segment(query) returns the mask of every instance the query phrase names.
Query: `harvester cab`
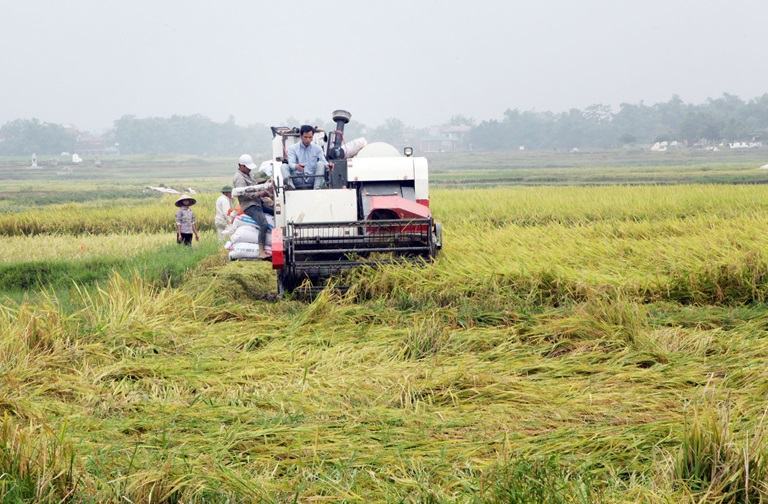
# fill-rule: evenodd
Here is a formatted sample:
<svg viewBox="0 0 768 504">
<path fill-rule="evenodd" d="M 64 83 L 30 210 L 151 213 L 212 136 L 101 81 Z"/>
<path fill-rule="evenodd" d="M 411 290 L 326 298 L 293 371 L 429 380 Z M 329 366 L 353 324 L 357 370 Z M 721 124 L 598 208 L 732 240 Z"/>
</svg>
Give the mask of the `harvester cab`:
<svg viewBox="0 0 768 504">
<path fill-rule="evenodd" d="M 286 178 L 291 176 L 288 168 L 287 151 L 289 146 L 300 141 L 299 129 L 287 127 L 273 127 L 273 155 L 270 161 L 275 191 L 275 227 L 272 232 L 272 264 L 277 273 L 278 290 L 282 295 L 303 286 L 313 291 L 322 289 L 327 279 L 347 269 L 364 264 L 377 264 L 410 258 L 433 260 L 442 246 L 441 227 L 434 221 L 429 206 L 428 179 L 428 163 L 424 157 L 414 157 L 412 148 L 406 147 L 403 155 L 390 144 L 372 142 L 353 154 L 354 147 L 344 143 L 344 128 L 351 118 L 350 112 L 338 110 L 333 113 L 336 129 L 329 133 L 316 129 L 313 141 L 321 147 L 332 166 L 324 173 L 321 188 L 294 189 Z"/>
</svg>

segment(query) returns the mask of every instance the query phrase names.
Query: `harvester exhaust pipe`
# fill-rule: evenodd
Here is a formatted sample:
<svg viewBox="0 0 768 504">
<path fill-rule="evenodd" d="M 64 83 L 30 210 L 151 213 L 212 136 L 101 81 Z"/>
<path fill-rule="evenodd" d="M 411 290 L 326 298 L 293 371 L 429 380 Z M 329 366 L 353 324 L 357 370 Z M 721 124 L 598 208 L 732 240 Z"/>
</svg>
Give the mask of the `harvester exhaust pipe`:
<svg viewBox="0 0 768 504">
<path fill-rule="evenodd" d="M 336 124 L 336 129 L 333 134 L 332 142 L 329 143 L 327 158 L 330 160 L 344 159 L 345 153 L 342 146 L 343 144 L 344 128 L 351 118 L 351 113 L 344 110 L 337 110 L 332 113 L 333 120 Z"/>
</svg>

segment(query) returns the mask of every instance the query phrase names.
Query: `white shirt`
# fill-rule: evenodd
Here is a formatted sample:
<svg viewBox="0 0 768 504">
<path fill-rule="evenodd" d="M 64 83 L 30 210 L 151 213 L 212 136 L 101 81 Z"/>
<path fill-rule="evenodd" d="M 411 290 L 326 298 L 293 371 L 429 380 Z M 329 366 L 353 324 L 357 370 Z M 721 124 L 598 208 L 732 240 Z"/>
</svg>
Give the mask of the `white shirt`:
<svg viewBox="0 0 768 504">
<path fill-rule="evenodd" d="M 215 205 L 215 226 L 223 227 L 227 225 L 228 221 L 227 217 L 228 213 L 231 208 L 231 202 L 229 198 L 222 194 L 217 198 Z"/>
</svg>

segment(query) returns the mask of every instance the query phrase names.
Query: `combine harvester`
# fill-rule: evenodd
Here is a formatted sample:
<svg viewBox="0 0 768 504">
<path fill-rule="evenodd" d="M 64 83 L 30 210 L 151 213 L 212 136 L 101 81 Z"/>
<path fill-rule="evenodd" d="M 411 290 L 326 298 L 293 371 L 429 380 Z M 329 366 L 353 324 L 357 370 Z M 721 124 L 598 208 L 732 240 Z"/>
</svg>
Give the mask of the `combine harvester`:
<svg viewBox="0 0 768 504">
<path fill-rule="evenodd" d="M 428 163 L 424 157 L 413 157 L 413 149 L 407 146 L 402 154 L 394 147 L 385 143 L 371 143 L 354 155 L 345 153 L 344 128 L 352 116 L 349 112 L 338 110 L 332 114 L 337 129 L 329 134 L 317 129 L 313 141 L 322 147 L 333 166 L 324 176 L 325 182 L 323 189 L 289 189 L 283 177 L 287 172 L 287 148 L 301 139 L 297 128 L 273 127 L 272 159 L 261 166 L 270 163 L 275 191 L 275 227 L 272 233 L 272 264 L 277 273 L 278 293 L 291 293 L 300 287 L 309 289 L 312 295 L 322 289 L 328 279 L 355 266 L 396 261 L 404 258 L 433 260 L 442 246 L 441 227 L 433 219 L 429 206 L 428 181 Z"/>
</svg>

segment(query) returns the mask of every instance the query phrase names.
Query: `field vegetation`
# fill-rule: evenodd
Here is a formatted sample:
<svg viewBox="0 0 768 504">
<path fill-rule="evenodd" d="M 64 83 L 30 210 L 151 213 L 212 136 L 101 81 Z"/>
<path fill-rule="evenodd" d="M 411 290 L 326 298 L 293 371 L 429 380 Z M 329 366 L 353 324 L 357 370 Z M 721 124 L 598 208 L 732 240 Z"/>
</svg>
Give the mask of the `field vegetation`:
<svg viewBox="0 0 768 504">
<path fill-rule="evenodd" d="M 15 248 L 20 245 L 35 247 L 29 258 L 21 258 L 0 262 L 0 302 L 17 301 L 25 299 L 35 299 L 55 291 L 60 301 L 68 301 L 70 291 L 79 287 L 94 288 L 107 281 L 116 273 L 126 275 L 138 274 L 148 282 L 164 286 L 175 286 L 181 283 L 187 271 L 219 249 L 220 243 L 209 233 L 203 236 L 198 246 L 193 249 L 182 249 L 175 242 L 172 235 L 107 235 L 87 238 L 44 235 L 21 239 L 5 238 L 0 243 L 4 245 L 9 241 Z M 63 248 L 65 252 L 71 252 L 71 256 L 53 256 L 50 245 L 68 239 L 72 242 L 88 243 L 93 249 L 73 250 L 68 246 Z M 100 246 L 105 246 L 105 255 L 99 255 L 98 251 Z M 126 246 L 118 250 L 116 241 L 122 241 Z"/>
<path fill-rule="evenodd" d="M 172 199 L 91 200 L 10 211 L 0 216 L 4 300 L 0 313 L 0 494 L 4 501 L 84 502 L 759 502 L 768 498 L 765 392 L 768 388 L 768 314 L 767 189 L 760 185 L 680 185 L 668 186 L 438 188 L 431 193 L 432 209 L 444 225 L 445 249 L 435 264 L 354 271 L 343 294 L 329 288 L 313 301 L 275 298 L 275 278 L 267 263 L 228 263 L 210 233 L 190 250 L 172 244 Z M 209 227 L 214 194 L 202 196 L 196 210 L 205 227 Z M 26 268 L 39 276 L 29 285 L 13 275 Z M 52 263 L 61 268 L 42 278 Z M 98 272 L 91 279 L 76 272 Z"/>
<path fill-rule="evenodd" d="M 47 234 L 66 234 L 70 235 L 128 233 L 158 233 L 163 232 L 175 234 L 175 196 L 149 199 L 96 200 L 84 203 L 71 203 L 50 205 L 14 212 L 0 213 L 0 236 L 13 236 Z M 210 228 L 213 223 L 213 210 L 216 194 L 208 194 L 196 197 L 199 203 L 194 208 L 198 223 L 202 229 Z"/>
<path fill-rule="evenodd" d="M 74 236 L 68 235 L 49 235 L 45 234 L 13 236 L 4 238 L 0 245 L 0 254 L 3 258 L 3 262 L 34 261 L 42 261 L 55 259 L 76 260 L 83 260 L 99 258 L 130 257 L 148 249 L 154 248 L 169 241 L 169 233 L 137 233 L 135 234 L 114 234 L 98 235 L 90 234 Z"/>
<path fill-rule="evenodd" d="M 532 151 L 500 152 L 429 153 L 432 181 L 442 186 L 480 186 L 485 187 L 503 185 L 585 185 L 646 184 L 659 185 L 695 183 L 718 184 L 739 184 L 743 183 L 762 184 L 768 182 L 768 170 L 760 169 L 768 160 L 768 154 L 765 149 L 721 152 L 683 150 L 660 153 L 628 149 L 619 151 L 551 152 Z"/>
</svg>

